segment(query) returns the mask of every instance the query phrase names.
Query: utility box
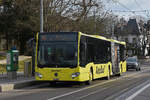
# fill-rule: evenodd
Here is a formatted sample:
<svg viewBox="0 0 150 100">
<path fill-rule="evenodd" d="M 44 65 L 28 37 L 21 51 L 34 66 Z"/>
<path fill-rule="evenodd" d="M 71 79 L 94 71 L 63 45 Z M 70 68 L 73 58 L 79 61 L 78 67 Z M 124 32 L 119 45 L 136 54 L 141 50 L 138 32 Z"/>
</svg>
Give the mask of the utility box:
<svg viewBox="0 0 150 100">
<path fill-rule="evenodd" d="M 32 68 L 31 61 L 25 61 L 24 64 L 24 76 L 27 77 L 31 77 L 32 75 Z"/>
<path fill-rule="evenodd" d="M 17 50 L 9 50 L 6 55 L 7 59 L 7 63 L 6 68 L 7 72 L 13 72 L 18 70 L 18 61 L 19 51 Z"/>
</svg>

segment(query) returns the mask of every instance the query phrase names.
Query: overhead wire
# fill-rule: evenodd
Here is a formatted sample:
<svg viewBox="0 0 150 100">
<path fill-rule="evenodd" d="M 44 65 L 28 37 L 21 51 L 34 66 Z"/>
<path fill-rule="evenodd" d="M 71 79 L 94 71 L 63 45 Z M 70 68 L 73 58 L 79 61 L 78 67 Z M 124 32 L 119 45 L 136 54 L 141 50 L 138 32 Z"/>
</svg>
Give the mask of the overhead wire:
<svg viewBox="0 0 150 100">
<path fill-rule="evenodd" d="M 143 10 L 142 6 L 136 1 L 138 0 L 134 0 L 134 1 L 138 7 L 142 10 Z"/>
<path fill-rule="evenodd" d="M 138 0 L 134 0 L 137 6 L 142 10 L 143 10 L 143 7 L 136 1 Z M 150 18 L 149 11 L 150 10 L 144 10 L 146 12 L 144 12 L 148 18 L 149 16 Z"/>
<path fill-rule="evenodd" d="M 132 10 L 125 5 L 120 2 L 118 1 L 120 0 L 110 0 L 113 1 L 115 3 L 117 3 L 124 8 L 128 10 L 113 10 L 111 11 L 118 12 L 130 12 L 134 14 L 134 15 L 138 15 L 135 13 L 137 13 L 141 12 L 146 14 L 147 17 L 150 17 L 149 13 L 150 15 L 149 11 L 150 13 L 150 10 L 144 10 L 142 6 L 136 1 L 138 0 L 134 0 L 134 1 L 136 4 L 141 10 Z"/>
<path fill-rule="evenodd" d="M 120 5 L 121 7 L 123 7 L 125 10 L 113 10 L 113 9 L 111 9 L 111 7 L 109 7 L 109 9 L 105 9 L 106 11 L 108 11 L 112 13 L 112 12 L 122 12 L 122 13 L 128 13 L 128 12 L 135 15 L 136 17 L 138 15 L 144 14 L 146 18 L 147 17 L 150 18 L 150 10 L 147 9 L 143 9 L 142 5 L 140 5 L 140 3 L 137 0 L 133 0 L 135 3 L 140 8 L 140 10 L 133 10 L 128 7 L 124 4 L 118 0 L 106 0 L 106 2 L 107 4 L 111 4 L 111 5 L 114 3 L 114 4 Z M 112 3 L 111 2 L 112 2 Z M 131 16 L 131 15 L 130 16 Z"/>
<path fill-rule="evenodd" d="M 150 11 L 150 10 L 131 10 L 133 11 L 125 10 L 113 10 L 111 11 L 118 12 L 143 12 Z"/>
<path fill-rule="evenodd" d="M 131 9 L 127 7 L 123 4 L 117 0 L 111 0 L 115 3 L 118 3 L 120 5 L 124 8 L 128 10 L 132 10 Z"/>
</svg>

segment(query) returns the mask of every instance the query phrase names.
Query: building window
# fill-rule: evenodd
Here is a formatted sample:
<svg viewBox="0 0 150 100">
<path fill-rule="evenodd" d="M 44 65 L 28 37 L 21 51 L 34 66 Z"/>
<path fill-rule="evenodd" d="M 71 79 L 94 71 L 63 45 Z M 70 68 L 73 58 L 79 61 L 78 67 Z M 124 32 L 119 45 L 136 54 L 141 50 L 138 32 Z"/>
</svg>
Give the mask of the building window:
<svg viewBox="0 0 150 100">
<path fill-rule="evenodd" d="M 133 38 L 133 42 L 135 45 L 136 41 L 136 38 Z"/>
</svg>

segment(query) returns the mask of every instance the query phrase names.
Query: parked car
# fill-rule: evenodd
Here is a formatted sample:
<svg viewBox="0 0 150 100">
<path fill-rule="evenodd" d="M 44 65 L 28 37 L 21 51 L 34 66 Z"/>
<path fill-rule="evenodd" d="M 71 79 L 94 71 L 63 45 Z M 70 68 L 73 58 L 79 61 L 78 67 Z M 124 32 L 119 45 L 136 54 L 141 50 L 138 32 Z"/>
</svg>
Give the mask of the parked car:
<svg viewBox="0 0 150 100">
<path fill-rule="evenodd" d="M 135 57 L 128 57 L 126 61 L 127 61 L 127 72 L 129 68 L 130 69 L 136 69 L 136 71 L 140 71 L 141 70 L 140 65 L 137 58 Z"/>
</svg>

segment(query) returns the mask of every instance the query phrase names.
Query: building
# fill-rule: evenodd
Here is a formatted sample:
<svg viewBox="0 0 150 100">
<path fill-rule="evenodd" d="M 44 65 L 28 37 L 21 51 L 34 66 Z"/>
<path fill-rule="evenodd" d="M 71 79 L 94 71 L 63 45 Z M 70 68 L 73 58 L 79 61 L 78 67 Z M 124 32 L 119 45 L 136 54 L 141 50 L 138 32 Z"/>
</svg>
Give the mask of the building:
<svg viewBox="0 0 150 100">
<path fill-rule="evenodd" d="M 141 54 L 140 49 L 142 49 L 142 42 L 144 41 L 143 39 L 143 35 L 141 30 L 141 26 L 137 23 L 136 19 L 129 19 L 129 21 L 127 22 L 123 22 L 119 23 L 115 29 L 115 34 L 118 40 L 123 41 L 125 41 L 127 44 L 127 52 L 129 56 L 138 55 L 139 55 L 140 52 Z"/>
</svg>

